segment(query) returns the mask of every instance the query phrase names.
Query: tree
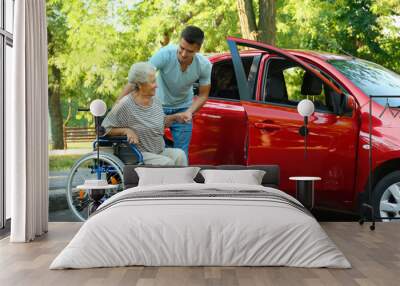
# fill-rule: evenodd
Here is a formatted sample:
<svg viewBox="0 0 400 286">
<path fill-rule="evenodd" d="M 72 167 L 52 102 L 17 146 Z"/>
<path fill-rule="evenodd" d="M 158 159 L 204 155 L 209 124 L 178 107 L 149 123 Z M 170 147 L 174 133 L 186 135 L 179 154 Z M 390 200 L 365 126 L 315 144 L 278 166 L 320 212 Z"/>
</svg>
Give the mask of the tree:
<svg viewBox="0 0 400 286">
<path fill-rule="evenodd" d="M 395 22 L 400 12 L 400 2 L 393 0 L 341 0 L 335 1 L 313 0 L 304 1 L 287 0 L 279 1 L 277 21 L 277 44 L 282 47 L 330 51 L 337 53 L 348 53 L 361 58 L 371 60 L 399 72 L 400 68 L 399 59 L 400 54 L 397 46 L 400 39 L 400 28 Z"/>
<path fill-rule="evenodd" d="M 275 44 L 276 30 L 276 0 L 259 0 L 259 22 L 258 27 L 259 35 L 258 39 L 259 41 L 273 45 Z"/>
<path fill-rule="evenodd" d="M 48 66 L 49 82 L 48 86 L 50 123 L 53 146 L 54 149 L 64 149 L 63 134 L 63 120 L 61 106 L 61 99 L 60 101 L 62 86 L 62 72 L 60 68 L 57 64 L 56 59 L 60 54 L 66 51 L 67 47 L 66 42 L 67 28 L 65 15 L 62 14 L 61 9 L 62 4 L 61 1 L 54 0 L 52 1 L 47 1 L 47 17 L 48 27 L 47 31 L 48 37 Z"/>
<path fill-rule="evenodd" d="M 276 28 L 275 17 L 276 19 L 276 0 L 259 0 L 258 5 L 255 5 L 252 0 L 237 0 L 237 5 L 238 13 L 240 21 L 240 25 L 242 36 L 247 39 L 255 40 L 273 45 L 275 44 Z M 255 16 L 258 15 L 258 18 Z M 258 14 L 256 13 L 258 10 Z"/>
<path fill-rule="evenodd" d="M 139 59 L 146 59 L 163 45 L 172 42 L 176 43 L 179 39 L 180 33 L 183 28 L 188 25 L 196 25 L 203 29 L 205 33 L 205 42 L 202 48 L 204 52 L 217 52 L 226 50 L 226 35 L 239 35 L 238 17 L 235 5 L 235 0 L 189 0 L 185 1 L 177 0 L 166 1 L 162 0 L 151 0 L 149 1 L 141 1 L 132 6 L 120 9 L 119 19 L 122 19 L 123 27 L 123 40 L 120 48 L 126 49 L 126 40 L 130 39 L 131 44 L 135 51 L 135 55 L 130 56 Z M 126 54 L 128 51 L 120 51 Z"/>
</svg>

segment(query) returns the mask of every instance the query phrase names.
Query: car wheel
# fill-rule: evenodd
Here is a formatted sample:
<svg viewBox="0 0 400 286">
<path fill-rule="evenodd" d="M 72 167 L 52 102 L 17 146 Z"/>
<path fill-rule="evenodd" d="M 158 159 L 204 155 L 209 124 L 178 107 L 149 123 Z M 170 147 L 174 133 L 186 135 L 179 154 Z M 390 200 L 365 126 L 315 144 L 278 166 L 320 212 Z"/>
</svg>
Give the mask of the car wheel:
<svg viewBox="0 0 400 286">
<path fill-rule="evenodd" d="M 393 218 L 400 219 L 400 171 L 396 171 L 387 175 L 379 181 L 374 190 L 373 197 L 373 203 L 375 211 L 375 216 L 382 218 L 382 221 L 389 221 Z"/>
</svg>

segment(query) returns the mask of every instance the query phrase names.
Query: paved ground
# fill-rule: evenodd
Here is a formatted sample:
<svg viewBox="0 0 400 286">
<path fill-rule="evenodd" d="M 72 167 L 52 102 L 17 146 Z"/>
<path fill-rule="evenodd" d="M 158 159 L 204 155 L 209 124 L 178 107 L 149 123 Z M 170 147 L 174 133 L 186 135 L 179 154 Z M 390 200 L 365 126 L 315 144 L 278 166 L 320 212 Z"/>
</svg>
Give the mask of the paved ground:
<svg viewBox="0 0 400 286">
<path fill-rule="evenodd" d="M 54 212 L 49 212 L 49 221 L 52 222 L 77 222 L 79 221 L 74 215 L 70 209 L 62 209 L 64 210 L 52 211 Z"/>
<path fill-rule="evenodd" d="M 66 191 L 67 179 L 69 174 L 69 170 L 62 171 L 53 171 L 49 173 L 49 221 L 54 222 L 69 222 L 78 221 L 74 215 L 69 209 L 66 197 Z M 62 150 L 55 150 L 58 151 L 64 151 Z"/>
<path fill-rule="evenodd" d="M 49 177 L 49 208 L 50 212 L 68 208 L 65 192 L 66 192 L 67 177 L 69 173 L 68 171 L 59 171 L 57 172 L 50 172 Z"/>
<path fill-rule="evenodd" d="M 62 171 L 51 171 L 49 174 L 49 188 L 50 190 L 55 189 L 65 188 L 67 179 L 67 177 L 69 174 L 69 170 L 64 170 Z"/>
</svg>

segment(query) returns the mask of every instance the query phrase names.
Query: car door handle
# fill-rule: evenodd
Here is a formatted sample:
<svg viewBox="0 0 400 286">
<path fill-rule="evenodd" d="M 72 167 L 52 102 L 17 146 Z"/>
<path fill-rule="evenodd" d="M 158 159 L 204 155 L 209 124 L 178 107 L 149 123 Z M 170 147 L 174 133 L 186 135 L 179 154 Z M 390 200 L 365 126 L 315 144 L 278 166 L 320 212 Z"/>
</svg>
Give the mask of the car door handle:
<svg viewBox="0 0 400 286">
<path fill-rule="evenodd" d="M 263 129 L 269 131 L 276 131 L 280 129 L 280 126 L 275 124 L 259 122 L 255 122 L 257 123 L 254 123 L 254 126 L 259 129 Z"/>
<path fill-rule="evenodd" d="M 221 119 L 222 117 L 221 115 L 217 115 L 206 113 L 197 113 L 197 114 L 192 116 L 192 118 L 196 116 L 203 117 L 205 117 L 215 119 Z"/>
</svg>

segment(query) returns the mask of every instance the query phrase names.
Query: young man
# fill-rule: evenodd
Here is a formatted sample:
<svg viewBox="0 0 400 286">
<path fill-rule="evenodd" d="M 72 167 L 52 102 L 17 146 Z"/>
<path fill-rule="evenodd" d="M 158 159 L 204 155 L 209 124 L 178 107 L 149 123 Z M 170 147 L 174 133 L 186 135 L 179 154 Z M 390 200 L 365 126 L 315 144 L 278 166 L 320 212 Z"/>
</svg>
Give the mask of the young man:
<svg viewBox="0 0 400 286">
<path fill-rule="evenodd" d="M 192 132 L 192 114 L 202 107 L 206 101 L 210 90 L 211 74 L 211 64 L 208 59 L 198 53 L 204 40 L 204 33 L 200 28 L 193 26 L 187 26 L 181 33 L 181 37 L 179 45 L 169 45 L 162 48 L 150 58 L 150 62 L 158 71 L 156 96 L 161 100 L 165 115 L 178 114 L 178 122 L 174 122 L 170 127 L 171 132 L 173 136 L 174 148 L 182 148 L 188 157 L 188 150 Z M 199 93 L 197 99 L 193 101 L 193 84 L 199 80 Z M 130 91 L 131 87 L 127 86 L 121 95 L 127 95 Z"/>
</svg>

